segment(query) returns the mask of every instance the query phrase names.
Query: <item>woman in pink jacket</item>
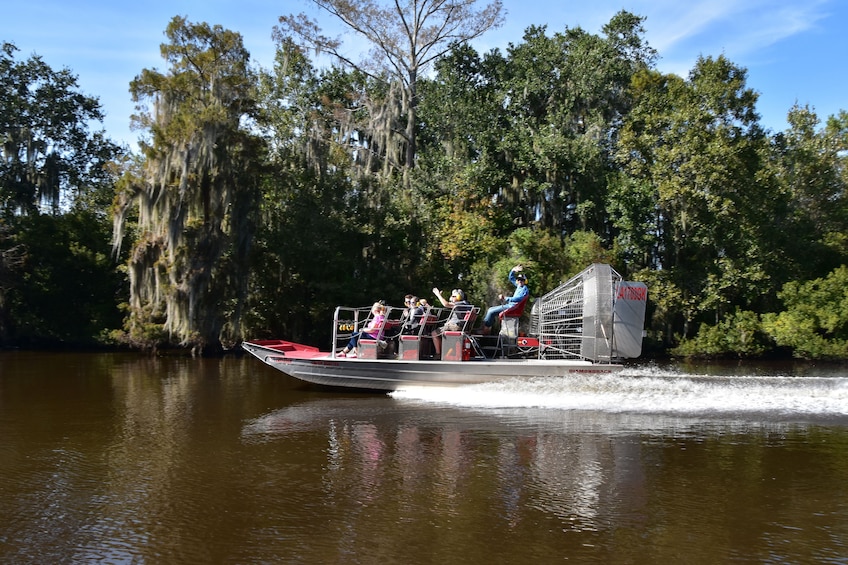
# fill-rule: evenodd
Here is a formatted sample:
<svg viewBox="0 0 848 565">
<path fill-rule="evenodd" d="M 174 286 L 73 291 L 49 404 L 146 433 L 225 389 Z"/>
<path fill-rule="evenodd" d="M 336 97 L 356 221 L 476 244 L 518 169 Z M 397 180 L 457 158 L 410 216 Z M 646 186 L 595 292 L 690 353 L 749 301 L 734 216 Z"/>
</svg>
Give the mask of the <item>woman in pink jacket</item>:
<svg viewBox="0 0 848 565">
<path fill-rule="evenodd" d="M 385 323 L 385 313 L 386 309 L 385 305 L 380 302 L 375 302 L 372 307 L 371 312 L 371 318 L 368 324 L 361 331 L 353 333 L 346 347 L 340 352 L 342 356 L 356 357 L 356 346 L 361 336 L 367 339 L 378 339 L 381 331 Z"/>
</svg>

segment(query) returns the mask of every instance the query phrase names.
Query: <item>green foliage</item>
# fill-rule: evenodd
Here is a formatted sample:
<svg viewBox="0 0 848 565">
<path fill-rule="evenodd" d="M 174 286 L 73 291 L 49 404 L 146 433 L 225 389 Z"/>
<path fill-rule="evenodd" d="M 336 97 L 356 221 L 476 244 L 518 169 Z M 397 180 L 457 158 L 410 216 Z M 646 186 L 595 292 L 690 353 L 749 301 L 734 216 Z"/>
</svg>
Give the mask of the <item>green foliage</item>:
<svg viewBox="0 0 848 565">
<path fill-rule="evenodd" d="M 603 232 L 607 172 L 611 169 L 612 147 L 610 143 L 616 136 L 617 124 L 630 104 L 627 88 L 632 74 L 652 59 L 652 51 L 642 40 L 641 20 L 622 13 L 614 18 L 606 29 L 608 37 L 595 36 L 578 28 L 547 36 L 544 28 L 532 27 L 527 30 L 523 44 L 510 46 L 502 75 L 498 80 L 502 122 L 497 124 L 497 140 L 493 145 L 501 166 L 511 180 L 508 186 L 499 187 L 498 197 L 515 207 L 521 225 L 539 223 L 544 227 L 562 231 L 585 230 Z"/>
<path fill-rule="evenodd" d="M 630 88 L 637 102 L 625 122 L 618 143 L 618 161 L 632 180 L 618 179 L 617 194 L 634 187 L 637 193 L 612 206 L 616 225 L 623 230 L 619 239 L 625 254 L 647 267 L 664 269 L 667 280 L 679 291 L 677 302 L 660 309 L 683 314 L 682 337 L 687 338 L 700 319 L 720 318 L 735 306 L 743 308 L 768 302 L 769 280 L 774 275 L 776 255 L 769 231 L 764 228 L 763 215 L 770 216 L 781 194 L 762 172 L 765 140 L 755 114 L 756 93 L 745 86 L 746 72 L 723 57 L 700 57 L 687 80 L 651 72 L 635 74 Z"/>
<path fill-rule="evenodd" d="M 791 348 L 796 357 L 815 359 L 848 359 L 848 267 L 843 265 L 830 273 L 826 277 L 804 282 L 790 282 L 785 285 L 779 294 L 785 305 L 785 310 L 779 313 L 766 314 L 763 318 L 763 327 L 779 346 Z"/>
<path fill-rule="evenodd" d="M 4 42 L 0 51 L 0 142 L 3 148 L 0 163 L 0 343 L 14 343 L 19 345 L 92 344 L 98 341 L 104 328 L 115 327 L 119 317 L 117 305 L 123 290 L 122 279 L 108 253 L 109 225 L 105 210 L 110 200 L 113 175 L 108 163 L 122 152 L 100 132 L 90 132 L 91 124 L 102 120 L 99 100 L 79 92 L 76 78 L 67 68 L 56 72 L 35 55 L 22 62 L 14 61 L 15 46 Z"/>
<path fill-rule="evenodd" d="M 589 265 L 596 262 L 616 264 L 613 253 L 604 248 L 603 242 L 598 234 L 592 232 L 582 231 L 578 231 L 571 234 L 566 242 L 568 262 L 570 269 L 567 275 L 567 279 L 575 275 L 584 269 Z"/>
<path fill-rule="evenodd" d="M 761 356 L 771 349 L 772 345 L 761 324 L 759 317 L 756 313 L 748 311 L 737 311 L 726 317 L 716 325 L 702 324 L 694 338 L 685 340 L 678 346 L 670 351 L 673 355 L 688 357 L 731 357 L 748 358 Z"/>
<path fill-rule="evenodd" d="M 25 251 L 19 274 L 19 282 L 7 294 L 8 317 L 13 321 L 8 337 L 20 345 L 93 345 L 99 342 L 104 328 L 119 327 L 121 317 L 118 304 L 127 291 L 124 281 L 109 253 L 109 234 L 111 227 L 106 218 L 87 211 L 74 211 L 58 216 L 38 214 L 20 218 L 16 222 L 18 234 L 14 239 Z"/>
<path fill-rule="evenodd" d="M 463 174 L 455 176 L 450 192 L 440 199 L 437 219 L 438 223 L 435 234 L 440 242 L 440 251 L 447 260 L 467 264 L 473 263 L 476 259 L 497 253 L 501 245 L 497 227 L 505 220 L 500 216 L 500 212 L 487 197 L 485 187 L 481 187 L 472 166 Z"/>
<path fill-rule="evenodd" d="M 674 273 L 666 270 L 642 269 L 631 274 L 632 280 L 644 282 L 649 290 L 649 310 L 646 322 L 649 339 L 661 344 L 673 344 L 681 327 L 683 319 L 692 315 L 692 304 L 685 301 L 683 291 L 674 279 Z"/>
<path fill-rule="evenodd" d="M 561 238 L 549 230 L 526 228 L 519 228 L 510 233 L 509 242 L 513 253 L 500 266 L 499 275 L 503 278 L 514 265 L 519 264 L 525 265 L 525 274 L 528 278 L 528 286 L 534 296 L 540 296 L 551 290 L 568 277 L 572 270 L 565 244 Z"/>
<path fill-rule="evenodd" d="M 769 228 L 768 236 L 782 252 L 784 269 L 775 275 L 775 283 L 778 287 L 787 281 L 814 278 L 834 269 L 846 261 L 845 233 L 848 222 L 848 193 L 845 189 L 848 176 L 846 165 L 848 145 L 848 115 L 844 112 L 829 119 L 826 128 L 819 128 L 819 117 L 807 107 L 794 106 L 788 113 L 789 129 L 777 135 L 770 147 L 767 173 L 780 191 L 780 207 L 773 210 L 767 223 L 762 227 Z"/>
<path fill-rule="evenodd" d="M 145 321 L 131 324 L 127 323 L 124 329 L 107 332 L 107 339 L 113 343 L 126 345 L 138 349 L 153 351 L 162 348 L 167 348 L 170 344 L 170 339 L 165 329 L 164 318 L 161 312 L 152 313 L 152 305 L 145 305 L 146 310 L 142 319 Z M 130 320 L 130 307 L 127 302 L 120 305 L 122 311 L 127 315 L 126 320 Z"/>
<path fill-rule="evenodd" d="M 7 216 L 36 213 L 40 204 L 55 214 L 59 213 L 60 202 L 72 202 L 75 196 L 85 196 L 93 187 L 102 186 L 111 180 L 105 164 L 120 153 L 118 147 L 104 138 L 102 132 L 89 132 L 90 123 L 102 120 L 103 116 L 98 100 L 79 92 L 76 76 L 66 69 L 56 72 L 35 55 L 22 62 L 14 61 L 16 47 L 8 42 L 0 45 L 0 115 L 0 144 L 3 148 L 0 163 L 0 214 Z"/>
<path fill-rule="evenodd" d="M 622 173 L 611 176 L 609 197 L 607 201 L 607 212 L 617 232 L 615 244 L 623 258 L 634 270 L 652 267 L 660 254 L 660 243 L 656 236 L 659 221 L 657 193 L 650 183 L 637 177 L 629 177 Z"/>
</svg>

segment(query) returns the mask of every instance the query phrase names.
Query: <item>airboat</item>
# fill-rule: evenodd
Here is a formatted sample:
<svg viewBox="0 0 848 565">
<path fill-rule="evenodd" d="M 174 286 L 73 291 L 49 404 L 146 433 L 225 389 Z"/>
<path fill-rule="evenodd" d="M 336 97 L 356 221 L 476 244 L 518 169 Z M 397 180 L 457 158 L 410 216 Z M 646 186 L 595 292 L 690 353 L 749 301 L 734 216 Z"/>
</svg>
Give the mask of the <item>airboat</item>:
<svg viewBox="0 0 848 565">
<path fill-rule="evenodd" d="M 543 296 L 534 299 L 528 315 L 523 307 L 505 312 L 497 335 L 483 335 L 474 329 L 480 310 L 479 306 L 467 308 L 459 323 L 441 331 L 441 352 L 436 353 L 433 331 L 445 326 L 452 309 L 432 307 L 413 323 L 408 308 L 387 306 L 386 322 L 377 334 L 359 337 L 356 359 L 343 356 L 336 352 L 370 321 L 371 307 L 336 307 L 333 318 L 333 348 L 327 351 L 308 345 L 282 340 L 243 341 L 242 348 L 267 365 L 297 379 L 313 384 L 334 387 L 387 391 L 414 386 L 457 386 L 526 378 L 564 378 L 575 375 L 612 374 L 624 369 L 623 360 L 638 357 L 641 353 L 647 291 L 645 283 L 626 281 L 609 265 L 597 262 Z"/>
</svg>

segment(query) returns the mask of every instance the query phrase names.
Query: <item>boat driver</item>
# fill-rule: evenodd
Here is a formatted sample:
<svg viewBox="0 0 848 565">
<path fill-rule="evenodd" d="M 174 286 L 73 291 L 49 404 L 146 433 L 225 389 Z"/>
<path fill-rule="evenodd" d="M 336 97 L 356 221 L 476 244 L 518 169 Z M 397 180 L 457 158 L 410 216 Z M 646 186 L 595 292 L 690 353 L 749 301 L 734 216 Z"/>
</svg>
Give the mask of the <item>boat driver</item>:
<svg viewBox="0 0 848 565">
<path fill-rule="evenodd" d="M 511 269 L 508 276 L 510 282 L 516 287 L 513 295 L 508 297 L 503 294 L 498 294 L 499 305 L 495 306 L 489 308 L 484 318 L 484 325 L 481 333 L 486 336 L 490 333 L 495 320 L 501 313 L 515 308 L 522 304 L 521 310 L 523 310 L 523 302 L 527 300 L 529 294 L 529 290 L 525 276 L 522 272 L 524 267 L 520 264 Z"/>
</svg>

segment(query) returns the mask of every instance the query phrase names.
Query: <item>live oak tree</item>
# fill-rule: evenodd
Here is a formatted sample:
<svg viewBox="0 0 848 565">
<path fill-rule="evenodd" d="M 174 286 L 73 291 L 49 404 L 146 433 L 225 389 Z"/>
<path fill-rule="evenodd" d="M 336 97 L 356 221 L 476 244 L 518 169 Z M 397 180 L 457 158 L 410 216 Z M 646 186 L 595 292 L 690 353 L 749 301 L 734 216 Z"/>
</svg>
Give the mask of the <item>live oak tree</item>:
<svg viewBox="0 0 848 565">
<path fill-rule="evenodd" d="M 510 44 L 505 55 L 495 50 L 480 58 L 469 46 L 458 47 L 437 63 L 437 76 L 423 83 L 426 97 L 422 104 L 423 137 L 428 154 L 446 150 L 455 164 L 465 158 L 488 191 L 486 196 L 512 218 L 514 226 L 538 226 L 558 232 L 563 239 L 576 230 L 596 230 L 609 240 L 604 207 L 608 179 L 613 168 L 612 155 L 617 128 L 630 106 L 628 85 L 633 74 L 652 65 L 656 54 L 643 38 L 642 18 L 620 11 L 604 27 L 599 36 L 577 28 L 549 35 L 545 27 L 529 27 L 522 43 Z"/>
<path fill-rule="evenodd" d="M 139 239 L 134 243 L 129 262 L 130 291 L 129 314 L 126 324 L 131 343 L 148 346 L 173 343 L 199 350 L 214 350 L 240 339 L 240 327 L 247 290 L 247 257 L 255 230 L 261 150 L 261 145 L 245 126 L 255 111 L 254 78 L 249 66 L 249 57 L 239 34 L 206 23 L 194 24 L 176 16 L 165 29 L 169 42 L 161 45 L 161 54 L 170 67 L 166 73 L 147 68 L 132 81 L 130 90 L 140 112 L 134 116 L 135 124 L 150 135 L 141 144 L 145 162 L 141 177 L 126 177 L 119 197 L 115 222 L 116 241 L 120 241 L 125 218 L 131 206 L 138 206 Z"/>
<path fill-rule="evenodd" d="M 628 85 L 633 74 L 652 65 L 656 54 L 643 38 L 642 18 L 623 11 L 615 15 L 598 36 L 576 27 L 548 36 L 545 28 L 531 27 L 526 31 L 523 43 L 508 47 L 506 72 L 501 80 L 500 93 L 506 115 L 498 148 L 511 179 L 510 185 L 500 187 L 499 200 L 521 203 L 518 219 L 524 225 L 538 223 L 566 235 L 576 230 L 589 230 L 606 235 L 604 212 L 607 177 L 612 169 L 612 146 L 620 123 L 630 106 Z"/>
</svg>

